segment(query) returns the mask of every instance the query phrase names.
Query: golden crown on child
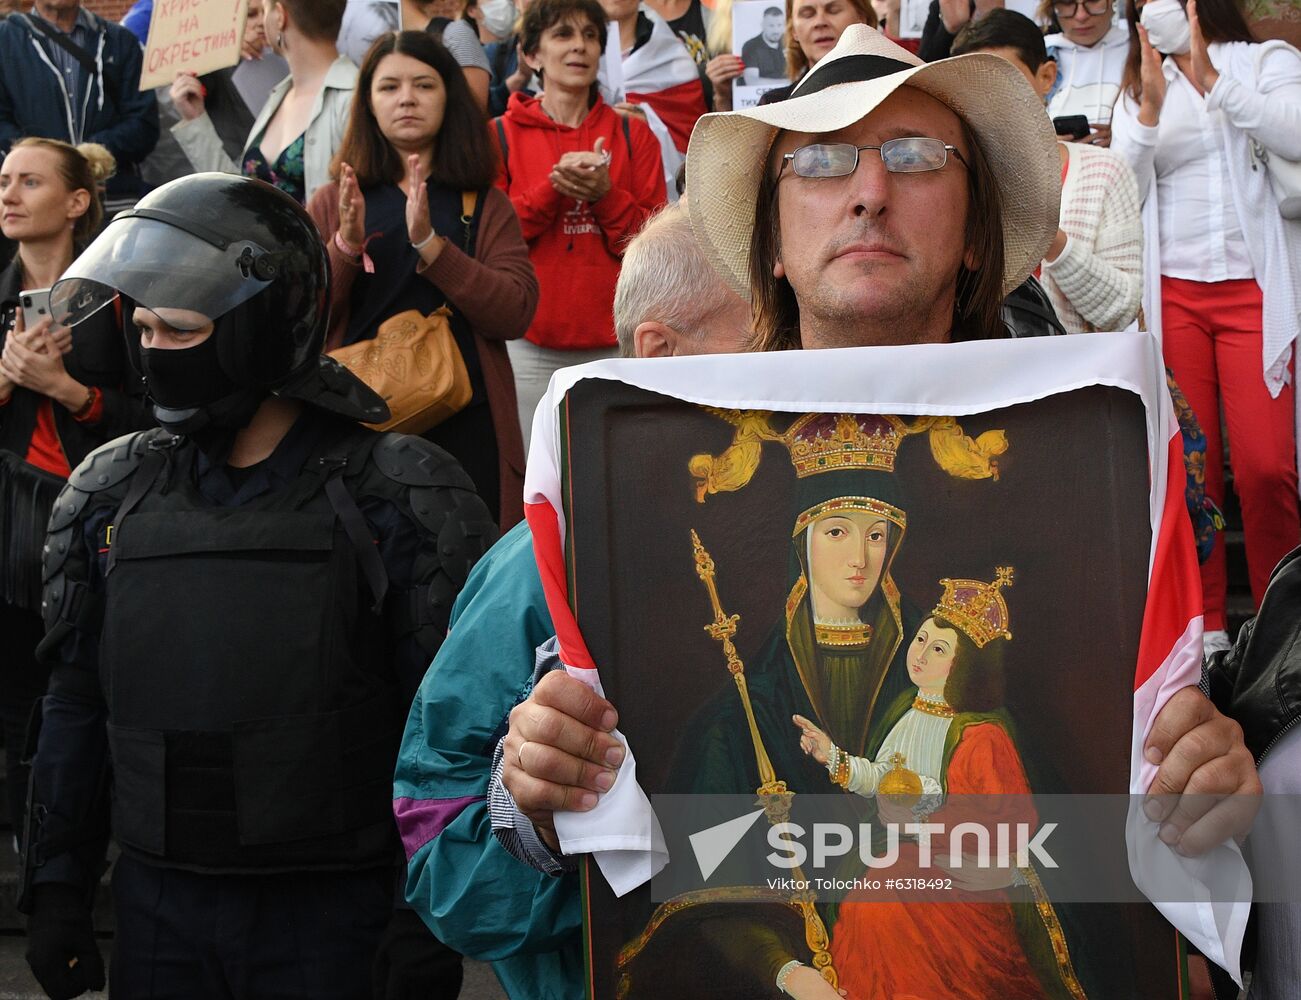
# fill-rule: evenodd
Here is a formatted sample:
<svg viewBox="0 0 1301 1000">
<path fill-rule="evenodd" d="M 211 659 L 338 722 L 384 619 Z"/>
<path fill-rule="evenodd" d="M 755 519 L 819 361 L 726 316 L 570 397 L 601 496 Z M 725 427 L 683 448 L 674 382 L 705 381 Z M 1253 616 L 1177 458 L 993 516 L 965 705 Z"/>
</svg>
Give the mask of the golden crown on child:
<svg viewBox="0 0 1301 1000">
<path fill-rule="evenodd" d="M 1013 584 L 1013 567 L 998 567 L 993 583 L 964 579 L 942 579 L 943 595 L 931 614 L 942 618 L 963 631 L 981 649 L 995 638 L 1011 639 L 1009 612 L 1000 590 Z"/>
</svg>

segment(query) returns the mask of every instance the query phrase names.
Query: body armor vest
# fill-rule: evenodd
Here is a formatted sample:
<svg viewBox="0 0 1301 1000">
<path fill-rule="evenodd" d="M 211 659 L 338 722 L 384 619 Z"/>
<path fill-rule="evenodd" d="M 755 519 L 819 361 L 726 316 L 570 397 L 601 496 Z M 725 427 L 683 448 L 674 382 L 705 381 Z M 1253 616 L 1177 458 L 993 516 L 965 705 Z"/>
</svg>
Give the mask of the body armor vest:
<svg viewBox="0 0 1301 1000">
<path fill-rule="evenodd" d="M 389 643 L 345 522 L 339 494 L 359 519 L 352 495 L 326 483 L 361 469 L 377 437 L 360 430 L 352 437 L 316 447 L 295 481 L 236 508 L 214 507 L 197 492 L 184 448 L 113 527 L 100 654 L 100 678 L 109 712 L 108 735 L 114 770 L 113 809 L 115 835 L 125 850 L 154 863 L 211 871 L 262 871 L 365 867 L 391 863 L 395 845 L 391 778 L 404 716 L 389 663 Z"/>
</svg>

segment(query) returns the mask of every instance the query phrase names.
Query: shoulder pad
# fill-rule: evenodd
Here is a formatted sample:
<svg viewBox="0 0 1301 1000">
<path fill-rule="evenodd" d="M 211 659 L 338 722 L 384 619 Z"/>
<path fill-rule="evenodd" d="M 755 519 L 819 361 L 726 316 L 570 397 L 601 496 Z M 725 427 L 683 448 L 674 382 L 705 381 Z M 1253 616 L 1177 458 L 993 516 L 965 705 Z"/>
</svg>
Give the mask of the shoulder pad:
<svg viewBox="0 0 1301 1000">
<path fill-rule="evenodd" d="M 492 546 L 498 538 L 497 527 L 480 498 L 476 495 L 459 504 L 455 516 L 447 518 L 438 536 L 439 550 L 442 562 L 449 575 L 455 582 L 458 589 L 464 585 L 473 566 Z"/>
<path fill-rule="evenodd" d="M 55 502 L 48 528 L 49 532 L 57 532 L 70 525 L 80 514 L 92 495 L 111 489 L 124 481 L 138 467 L 143 456 L 150 446 L 171 446 L 177 439 L 158 428 L 122 436 L 92 451 L 73 472 Z"/>
<path fill-rule="evenodd" d="M 372 461 L 387 478 L 405 486 L 420 487 L 449 487 L 474 491 L 473 482 L 453 457 L 436 445 L 414 435 L 387 433 L 380 436 L 371 453 Z"/>
<path fill-rule="evenodd" d="M 42 566 L 43 580 L 47 580 L 61 569 L 71 549 L 73 532 L 71 527 L 81 513 L 91 495 L 66 484 L 57 499 L 42 551 Z"/>
<path fill-rule="evenodd" d="M 93 493 L 108 489 L 123 481 L 136 469 L 147 450 L 151 448 L 174 446 L 177 439 L 161 429 L 155 428 L 122 436 L 96 449 L 74 470 L 69 479 L 69 484 L 82 491 Z"/>
</svg>

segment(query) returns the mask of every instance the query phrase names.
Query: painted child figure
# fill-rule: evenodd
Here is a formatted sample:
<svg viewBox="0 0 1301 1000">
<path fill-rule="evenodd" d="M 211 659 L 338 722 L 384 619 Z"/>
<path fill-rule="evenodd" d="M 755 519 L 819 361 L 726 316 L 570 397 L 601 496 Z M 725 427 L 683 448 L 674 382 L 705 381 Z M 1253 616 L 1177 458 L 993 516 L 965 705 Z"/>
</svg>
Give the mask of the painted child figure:
<svg viewBox="0 0 1301 1000">
<path fill-rule="evenodd" d="M 960 822 L 1036 824 L 1024 767 L 1003 711 L 1003 650 L 1011 638 L 1007 605 L 1000 591 L 1012 583 L 1012 569 L 1000 567 L 993 582 L 944 579 L 941 601 L 918 628 L 907 653 L 908 676 L 915 687 L 904 691 L 885 717 L 889 728 L 875 760 L 848 755 L 806 717 L 794 715 L 802 750 L 827 768 L 830 779 L 849 792 L 878 799 L 878 815 L 885 823 L 943 823 L 948 829 Z M 940 837 L 928 868 L 922 868 L 916 841 L 901 841 L 891 877 L 951 879 L 951 890 L 941 893 L 863 891 L 850 894 L 841 906 L 832 933 L 832 956 L 841 984 L 850 998 L 913 996 L 975 1000 L 996 996 L 1010 1000 L 1083 997 L 1057 919 L 1039 919 L 1052 909 L 1032 872 L 945 856 L 948 840 Z"/>
</svg>

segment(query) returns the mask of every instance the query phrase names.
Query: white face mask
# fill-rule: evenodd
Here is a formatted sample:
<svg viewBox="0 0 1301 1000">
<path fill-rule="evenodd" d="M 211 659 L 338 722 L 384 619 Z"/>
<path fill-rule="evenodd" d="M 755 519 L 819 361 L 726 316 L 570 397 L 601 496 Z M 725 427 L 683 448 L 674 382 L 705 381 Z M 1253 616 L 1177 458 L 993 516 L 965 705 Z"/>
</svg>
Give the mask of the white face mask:
<svg viewBox="0 0 1301 1000">
<path fill-rule="evenodd" d="M 1190 50 L 1190 27 L 1185 10 L 1178 0 L 1150 0 L 1142 9 L 1140 22 L 1147 32 L 1151 45 L 1159 52 L 1169 55 L 1187 54 Z"/>
<path fill-rule="evenodd" d="M 518 15 L 511 0 L 481 0 L 478 7 L 483 27 L 491 34 L 499 39 L 508 39 L 512 33 Z"/>
</svg>

